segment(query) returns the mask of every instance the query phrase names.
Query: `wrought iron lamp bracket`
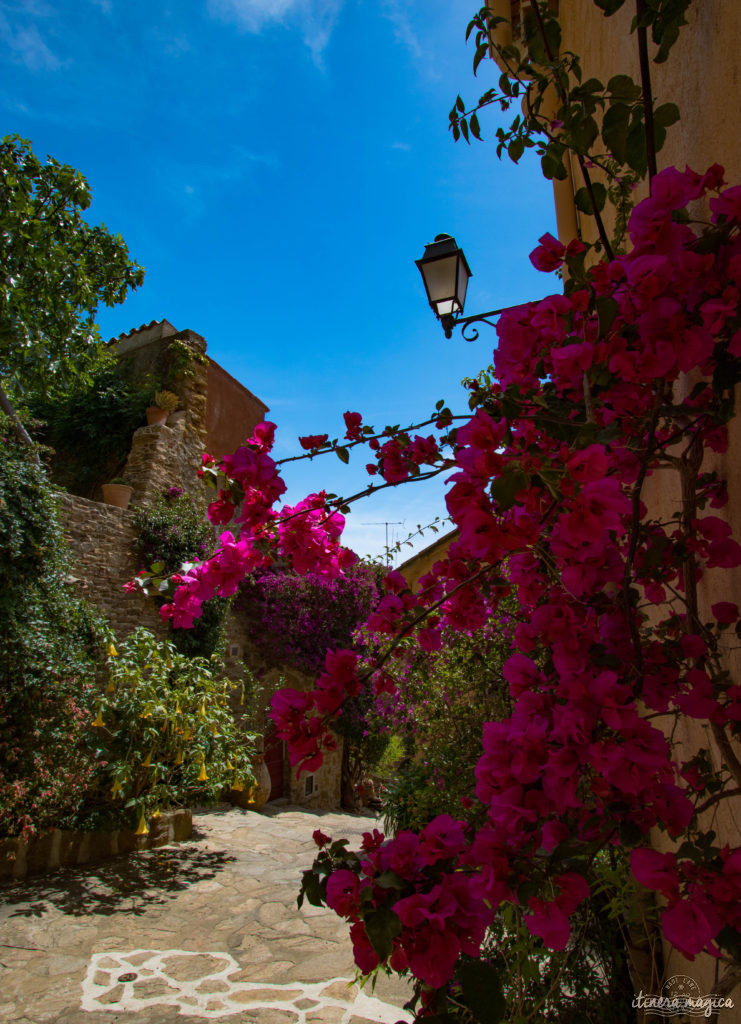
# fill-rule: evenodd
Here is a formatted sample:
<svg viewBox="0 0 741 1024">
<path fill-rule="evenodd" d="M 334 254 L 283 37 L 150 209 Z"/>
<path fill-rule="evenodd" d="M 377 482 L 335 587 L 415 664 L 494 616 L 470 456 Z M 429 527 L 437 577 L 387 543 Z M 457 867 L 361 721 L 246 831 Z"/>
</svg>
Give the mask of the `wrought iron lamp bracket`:
<svg viewBox="0 0 741 1024">
<path fill-rule="evenodd" d="M 457 318 L 452 315 L 443 315 L 440 319 L 446 338 L 451 338 L 453 331 L 456 327 L 461 327 L 461 333 L 464 340 L 471 342 L 476 341 L 480 333 L 472 325 L 478 323 L 484 323 L 491 327 L 496 327 L 496 322 L 489 319 L 491 317 L 498 317 L 505 309 L 498 309 L 471 316 Z"/>
</svg>

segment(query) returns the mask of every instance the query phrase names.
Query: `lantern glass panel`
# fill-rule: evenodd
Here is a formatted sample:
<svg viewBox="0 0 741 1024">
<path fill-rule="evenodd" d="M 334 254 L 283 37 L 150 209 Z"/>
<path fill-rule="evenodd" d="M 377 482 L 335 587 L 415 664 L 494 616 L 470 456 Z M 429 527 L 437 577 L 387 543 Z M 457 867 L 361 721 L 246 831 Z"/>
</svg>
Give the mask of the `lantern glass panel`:
<svg viewBox="0 0 741 1024">
<path fill-rule="evenodd" d="M 457 258 L 457 254 L 453 253 L 449 256 L 429 262 L 424 266 L 425 280 L 430 300 L 440 316 L 452 312 L 455 304 Z"/>
</svg>

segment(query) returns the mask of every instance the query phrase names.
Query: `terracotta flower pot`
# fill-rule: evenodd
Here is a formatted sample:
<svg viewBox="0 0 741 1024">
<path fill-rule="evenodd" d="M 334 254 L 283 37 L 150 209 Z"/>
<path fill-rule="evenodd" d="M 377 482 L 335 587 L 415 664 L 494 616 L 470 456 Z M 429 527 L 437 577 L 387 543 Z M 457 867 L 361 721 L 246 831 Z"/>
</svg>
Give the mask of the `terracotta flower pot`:
<svg viewBox="0 0 741 1024">
<path fill-rule="evenodd" d="M 157 406 L 151 406 L 146 409 L 147 425 L 164 424 L 166 423 L 169 415 L 167 410 L 162 409 Z"/>
<path fill-rule="evenodd" d="M 109 483 L 102 486 L 103 499 L 105 503 L 124 509 L 128 508 L 129 503 L 134 489 L 130 485 Z"/>
</svg>

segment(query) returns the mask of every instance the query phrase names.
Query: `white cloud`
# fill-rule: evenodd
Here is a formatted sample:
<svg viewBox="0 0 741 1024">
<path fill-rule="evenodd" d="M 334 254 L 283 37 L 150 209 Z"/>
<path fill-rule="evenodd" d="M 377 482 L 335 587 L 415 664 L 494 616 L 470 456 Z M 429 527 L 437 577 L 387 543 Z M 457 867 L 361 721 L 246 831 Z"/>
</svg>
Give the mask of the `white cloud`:
<svg viewBox="0 0 741 1024">
<path fill-rule="evenodd" d="M 276 24 L 299 28 L 304 41 L 310 50 L 315 64 L 320 68 L 323 63 L 323 56 L 341 9 L 343 0 L 208 0 L 209 13 L 225 21 L 235 23 L 241 31 L 258 34 L 266 27 Z"/>
<path fill-rule="evenodd" d="M 416 59 L 422 58 L 424 53 L 423 47 L 417 35 L 413 29 L 407 11 L 407 6 L 403 0 L 383 0 L 381 8 L 383 14 L 392 24 L 396 40 L 408 49 L 412 56 Z"/>
<path fill-rule="evenodd" d="M 25 65 L 31 71 L 55 71 L 61 67 L 61 60 L 53 54 L 42 38 L 37 27 L 33 25 L 27 29 L 19 29 L 15 32 L 9 30 L 6 34 L 0 26 L 0 35 L 5 41 L 13 52 L 16 60 Z"/>
<path fill-rule="evenodd" d="M 34 0 L 26 0 L 22 3 L 5 3 L 0 0 L 0 41 L 7 47 L 16 63 L 24 64 L 30 71 L 55 71 L 65 64 L 52 51 L 42 37 L 38 28 L 31 19 L 51 19 L 55 12 L 45 3 Z"/>
</svg>

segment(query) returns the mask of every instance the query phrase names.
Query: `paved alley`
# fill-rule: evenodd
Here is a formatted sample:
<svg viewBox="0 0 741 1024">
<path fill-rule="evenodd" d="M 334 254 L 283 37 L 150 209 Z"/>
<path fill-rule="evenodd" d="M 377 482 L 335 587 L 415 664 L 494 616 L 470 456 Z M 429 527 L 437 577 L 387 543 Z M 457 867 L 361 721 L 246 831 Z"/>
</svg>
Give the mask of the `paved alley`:
<svg viewBox="0 0 741 1024">
<path fill-rule="evenodd" d="M 273 804 L 260 813 L 221 808 L 194 816 L 193 840 L 96 865 L 67 869 L 0 888 L 0 1021 L 7 1024 L 181 1024 L 202 1020 L 223 1020 L 233 1024 L 389 1024 L 412 1019 L 401 1008 L 408 995 L 400 980 L 381 978 L 374 992 L 348 985 L 355 972 L 346 924 L 330 911 L 296 903 L 301 871 L 311 864 L 316 850 L 311 833 L 317 828 L 334 837 L 348 836 L 356 849 L 364 832 L 375 827 L 374 818 L 317 812 Z"/>
</svg>

